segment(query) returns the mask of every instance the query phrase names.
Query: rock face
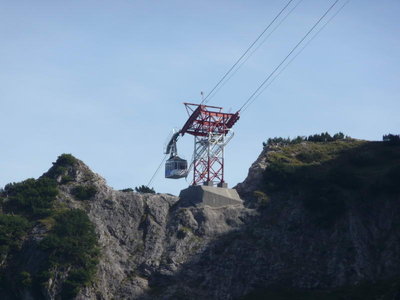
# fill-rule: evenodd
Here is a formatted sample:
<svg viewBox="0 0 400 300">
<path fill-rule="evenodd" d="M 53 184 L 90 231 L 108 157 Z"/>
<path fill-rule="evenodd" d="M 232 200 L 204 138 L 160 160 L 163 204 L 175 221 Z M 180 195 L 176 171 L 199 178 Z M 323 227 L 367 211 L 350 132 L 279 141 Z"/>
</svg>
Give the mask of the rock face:
<svg viewBox="0 0 400 300">
<path fill-rule="evenodd" d="M 116 191 L 107 186 L 104 179 L 98 175 L 91 172 L 89 168 L 79 160 L 77 165 L 68 171 L 68 175 L 74 180 L 59 186 L 61 192 L 57 200 L 71 208 L 79 208 L 84 209 L 95 226 L 99 237 L 99 242 L 101 249 L 101 256 L 95 281 L 92 286 L 83 289 L 76 299 L 130 299 L 145 297 L 148 293 L 152 299 L 157 288 L 151 288 L 151 282 L 163 278 L 174 277 L 187 262 L 199 256 L 209 244 L 223 234 L 236 230 L 241 227 L 247 216 L 255 212 L 240 205 L 213 208 L 206 206 L 194 207 L 180 206 L 179 198 L 171 195 L 163 194 L 144 194 L 131 191 Z M 92 199 L 81 201 L 76 199 L 73 195 L 73 190 L 78 186 L 95 186 L 97 193 Z M 56 178 L 61 184 L 62 175 Z M 176 291 L 171 291 L 172 298 Z"/>
<path fill-rule="evenodd" d="M 99 239 L 101 255 L 94 282 L 80 291 L 76 299 L 237 299 L 261 290 L 276 289 L 317 290 L 334 290 L 338 288 L 392 280 L 400 277 L 400 199 L 398 194 L 386 195 L 376 195 L 376 201 L 347 205 L 346 210 L 330 227 L 320 227 L 314 223 L 310 213 L 296 195 L 277 193 L 271 195 L 267 205 L 261 206 L 257 204 L 254 192 L 261 188 L 262 174 L 269 166 L 268 156 L 280 149 L 265 147 L 258 159 L 251 167 L 247 179 L 236 187 L 246 204 L 218 207 L 181 205 L 178 197 L 165 194 L 144 194 L 131 191 L 117 191 L 107 186 L 105 180 L 96 174 L 80 161 L 73 167 L 56 176 L 60 191 L 57 201 L 61 205 L 85 210 L 96 229 Z M 73 191 L 78 186 L 95 186 L 97 193 L 89 200 L 78 200 Z M 57 299 L 57 289 L 45 291 L 48 299 Z M 38 228 L 27 241 L 44 234 Z M 395 299 L 399 294 L 396 290 L 389 299 Z M 69 179 L 67 183 L 63 179 L 66 174 Z M 26 292 L 26 300 L 30 297 Z"/>
<path fill-rule="evenodd" d="M 254 191 L 258 189 L 263 173 L 268 165 L 267 158 L 267 154 L 275 150 L 271 147 L 264 147 L 261 153 L 256 160 L 249 169 L 248 174 L 244 181 L 236 186 L 235 187 L 241 195 L 249 195 Z"/>
</svg>

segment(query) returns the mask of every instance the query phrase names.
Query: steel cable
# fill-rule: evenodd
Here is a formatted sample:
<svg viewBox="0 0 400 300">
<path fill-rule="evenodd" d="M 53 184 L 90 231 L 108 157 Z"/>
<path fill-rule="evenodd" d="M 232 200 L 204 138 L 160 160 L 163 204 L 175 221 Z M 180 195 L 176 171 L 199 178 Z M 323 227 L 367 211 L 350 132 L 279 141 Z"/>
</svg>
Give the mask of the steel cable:
<svg viewBox="0 0 400 300">
<path fill-rule="evenodd" d="M 208 98 L 224 80 L 236 66 L 246 55 L 251 49 L 260 39 L 265 33 L 280 16 L 286 9 L 294 0 L 289 0 L 288 2 L 275 17 L 261 33 L 255 40 L 240 57 L 233 65 L 224 75 L 220 80 L 207 95 L 201 102 L 200 104 L 206 103 L 208 102 Z"/>
<path fill-rule="evenodd" d="M 333 19 L 337 16 L 350 1 L 351 0 L 347 0 L 329 19 L 307 42 L 291 59 L 272 79 L 253 99 L 249 104 L 247 107 L 242 110 L 242 114 L 248 107 L 248 106 L 256 100 L 282 73 L 304 50 L 319 34 Z"/>
<path fill-rule="evenodd" d="M 296 50 L 303 42 L 312 32 L 321 22 L 326 16 L 337 4 L 340 0 L 336 0 L 325 12 L 311 28 L 295 46 L 289 53 L 279 64 L 268 76 L 259 86 L 252 94 L 244 103 L 240 108 L 239 111 L 241 111 L 247 109 L 246 105 L 249 105 L 255 101 L 253 99 L 264 86 L 268 81 L 278 70 L 288 59 Z"/>
</svg>

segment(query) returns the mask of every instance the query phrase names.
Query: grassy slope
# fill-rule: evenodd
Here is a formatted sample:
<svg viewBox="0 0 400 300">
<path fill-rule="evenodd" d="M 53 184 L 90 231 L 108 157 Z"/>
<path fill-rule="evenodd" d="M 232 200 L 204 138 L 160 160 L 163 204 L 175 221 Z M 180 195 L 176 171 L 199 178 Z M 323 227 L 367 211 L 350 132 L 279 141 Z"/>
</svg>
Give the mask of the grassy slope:
<svg viewBox="0 0 400 300">
<path fill-rule="evenodd" d="M 316 175 L 323 176 L 326 182 L 331 181 L 345 187 L 350 187 L 351 183 L 347 185 L 343 182 L 339 182 L 334 176 L 336 171 L 341 175 L 349 175 L 348 179 L 352 179 L 357 181 L 354 187 L 376 183 L 378 178 L 387 178 L 389 172 L 400 166 L 400 146 L 390 146 L 380 142 L 370 142 L 351 140 L 349 141 L 339 141 L 323 143 L 304 142 L 304 143 L 278 147 L 276 152 L 269 153 L 268 160 L 273 169 L 272 172 L 279 171 L 295 184 L 311 183 L 312 179 L 315 179 Z M 274 189 L 271 183 L 275 184 L 278 190 L 289 182 L 279 182 L 280 177 L 274 179 L 272 175 L 276 176 L 277 172 L 273 173 L 269 176 L 269 169 L 266 173 L 266 189 Z M 301 176 L 306 177 L 302 181 Z"/>
<path fill-rule="evenodd" d="M 379 142 L 370 142 L 354 140 L 339 141 L 322 143 L 308 142 L 283 146 L 277 146 L 267 154 L 267 161 L 269 165 L 264 174 L 261 190 L 268 196 L 278 192 L 293 195 L 301 199 L 308 210 L 313 213 L 316 222 L 320 222 L 322 226 L 328 226 L 334 222 L 336 218 L 344 212 L 346 206 L 371 201 L 378 195 L 392 195 L 400 192 L 400 146 L 392 146 Z"/>
<path fill-rule="evenodd" d="M 305 142 L 298 144 L 283 146 L 278 146 L 275 152 L 270 152 L 268 156 L 269 163 L 275 167 L 282 167 L 282 171 L 286 166 L 286 171 L 296 173 L 300 176 L 300 172 L 304 171 L 303 175 L 308 175 L 312 176 L 311 173 L 316 171 L 320 174 L 328 175 L 327 171 L 335 170 L 339 168 L 343 169 L 348 173 L 352 174 L 359 179 L 360 184 L 365 184 L 374 183 L 378 177 L 383 177 L 394 168 L 400 166 L 400 146 L 392 146 L 379 142 L 370 142 L 354 140 L 321 143 L 309 142 Z"/>
<path fill-rule="evenodd" d="M 380 142 L 370 142 L 355 140 L 343 140 L 339 141 L 320 143 L 310 142 L 288 145 L 273 145 L 267 155 L 268 166 L 265 172 L 260 190 L 254 193 L 255 198 L 268 209 L 268 199 L 277 194 L 289 197 L 292 196 L 303 201 L 304 206 L 317 225 L 322 228 L 329 229 L 344 213 L 349 206 L 364 206 L 379 198 L 388 198 L 399 199 L 400 191 L 400 145 L 393 146 Z M 395 279 L 369 284 L 364 284 L 332 290 L 314 290 L 258 289 L 242 299 L 394 299 L 395 295 L 400 295 L 400 279 Z"/>
</svg>

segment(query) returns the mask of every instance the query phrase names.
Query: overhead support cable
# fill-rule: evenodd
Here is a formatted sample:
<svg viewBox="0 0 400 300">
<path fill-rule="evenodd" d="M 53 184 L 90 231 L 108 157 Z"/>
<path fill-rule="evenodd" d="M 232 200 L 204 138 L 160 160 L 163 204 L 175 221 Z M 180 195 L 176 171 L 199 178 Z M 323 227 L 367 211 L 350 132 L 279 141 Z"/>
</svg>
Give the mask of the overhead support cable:
<svg viewBox="0 0 400 300">
<path fill-rule="evenodd" d="M 336 0 L 325 12 L 311 28 L 293 48 L 289 53 L 278 65 L 268 76 L 251 95 L 244 103 L 240 108 L 239 111 L 244 111 L 249 107 L 247 106 L 251 105 L 259 94 L 259 91 L 262 90 L 265 85 L 274 75 L 280 68 L 291 56 L 304 41 L 314 30 L 322 21 L 337 4 L 340 0 Z"/>
<path fill-rule="evenodd" d="M 221 83 L 217 89 L 215 89 L 214 93 L 209 95 L 207 100 L 204 104 L 208 103 L 223 86 L 234 76 L 237 72 L 253 55 L 268 39 L 280 26 L 291 14 L 300 4 L 303 0 L 299 0 L 293 7 L 278 23 L 264 38 L 257 46 L 254 50 L 250 52 L 250 54 L 246 56 L 237 67 L 233 70 L 228 78 Z"/>
<path fill-rule="evenodd" d="M 206 96 L 202 101 L 200 104 L 205 104 L 210 100 L 207 100 L 209 97 L 218 87 L 232 71 L 240 62 L 261 38 L 273 24 L 281 15 L 286 9 L 294 0 L 289 0 L 287 3 L 275 17 L 261 33 L 255 40 L 239 58 L 233 65 L 224 75 L 220 80 Z"/>
<path fill-rule="evenodd" d="M 280 70 L 271 80 L 253 99 L 249 104 L 242 112 L 243 113 L 245 109 L 261 95 L 286 69 L 304 50 L 325 28 L 344 8 L 351 0 L 347 0 L 329 19 L 304 45 L 289 61 L 284 67 L 280 69 Z"/>
<path fill-rule="evenodd" d="M 154 173 L 153 174 L 147 185 L 149 188 L 151 184 L 158 173 L 160 169 L 164 163 L 168 155 L 169 154 L 165 154 L 165 155 L 161 162 Z"/>
</svg>

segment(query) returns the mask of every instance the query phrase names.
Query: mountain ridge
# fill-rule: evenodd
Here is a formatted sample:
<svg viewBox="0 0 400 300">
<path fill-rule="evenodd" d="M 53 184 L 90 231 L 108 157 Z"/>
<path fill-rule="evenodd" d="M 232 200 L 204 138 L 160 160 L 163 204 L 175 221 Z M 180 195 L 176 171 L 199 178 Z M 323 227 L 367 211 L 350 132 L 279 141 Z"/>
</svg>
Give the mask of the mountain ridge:
<svg viewBox="0 0 400 300">
<path fill-rule="evenodd" d="M 131 191 L 116 191 L 109 187 L 101 176 L 94 173 L 81 161 L 70 155 L 61 155 L 54 165 L 41 178 L 55 181 L 58 193 L 50 202 L 39 207 L 33 198 L 29 198 L 36 206 L 27 206 L 24 197 L 16 192 L 18 185 L 6 187 L 2 194 L 3 217 L 19 214 L 31 218 L 30 230 L 20 232 L 20 243 L 9 250 L 1 265 L 3 284 L 17 279 L 16 283 L 0 290 L 1 298 L 46 299 L 69 298 L 65 291 L 74 290 L 76 299 L 205 299 L 262 298 L 267 295 L 273 299 L 312 299 L 318 296 L 348 299 L 395 299 L 399 297 L 400 259 L 400 224 L 397 217 L 400 212 L 397 170 L 400 158 L 399 146 L 355 140 L 341 140 L 328 142 L 271 143 L 265 145 L 260 155 L 250 168 L 246 180 L 235 187 L 245 201 L 243 206 L 216 208 L 206 207 L 180 207 L 178 197 L 165 194 L 144 194 Z M 84 211 L 96 232 L 97 242 L 88 253 L 97 261 L 95 271 L 80 281 L 71 276 L 71 270 L 80 270 L 76 264 L 66 261 L 51 266 L 49 277 L 40 281 L 39 266 L 26 267 L 15 263 L 16 258 L 27 262 L 44 261 L 50 250 L 43 248 L 42 241 L 54 231 L 59 221 L 58 216 L 70 210 Z M 9 205 L 16 201 L 23 202 L 25 206 Z M 27 214 L 28 208 L 35 212 L 35 218 Z M 52 195 L 37 188 L 39 195 Z M 337 173 L 342 166 L 346 171 Z M 100 253 L 94 258 L 95 249 Z"/>
</svg>

